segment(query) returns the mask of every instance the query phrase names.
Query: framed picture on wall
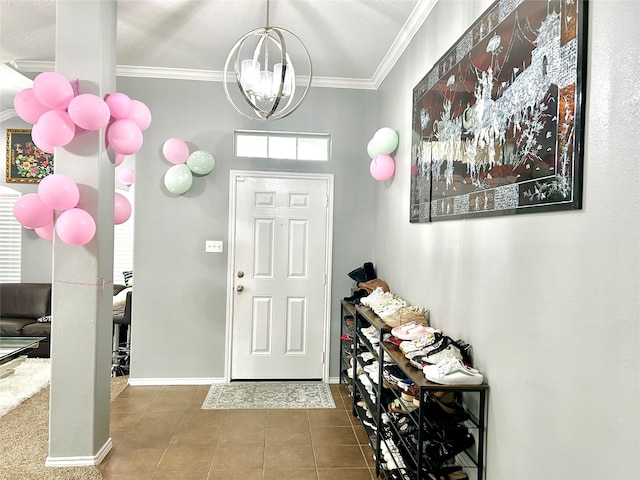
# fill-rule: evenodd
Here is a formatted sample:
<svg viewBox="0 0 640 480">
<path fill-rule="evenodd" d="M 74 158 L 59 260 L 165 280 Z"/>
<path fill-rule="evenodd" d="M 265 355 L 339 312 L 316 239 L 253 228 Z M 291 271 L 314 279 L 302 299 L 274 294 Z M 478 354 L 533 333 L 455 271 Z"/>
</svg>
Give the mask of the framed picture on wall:
<svg viewBox="0 0 640 480">
<path fill-rule="evenodd" d="M 413 90 L 413 125 L 410 215 L 410 222 L 422 222 L 582 208 L 582 196 L 587 2 L 582 0 L 499 0 L 492 4 L 432 68 Z"/>
<path fill-rule="evenodd" d="M 6 134 L 6 183 L 39 183 L 42 178 L 54 172 L 54 159 L 53 155 L 42 151 L 33 142 L 30 129 L 7 129 Z"/>
</svg>

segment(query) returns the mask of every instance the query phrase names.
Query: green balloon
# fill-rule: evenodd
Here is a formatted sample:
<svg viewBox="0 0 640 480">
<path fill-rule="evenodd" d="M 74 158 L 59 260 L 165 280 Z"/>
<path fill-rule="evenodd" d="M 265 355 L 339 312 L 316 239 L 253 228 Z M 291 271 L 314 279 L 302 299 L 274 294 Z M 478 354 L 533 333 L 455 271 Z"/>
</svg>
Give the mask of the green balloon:
<svg viewBox="0 0 640 480">
<path fill-rule="evenodd" d="M 184 194 L 191 188 L 193 180 L 193 176 L 191 171 L 187 165 L 183 164 L 178 164 L 169 168 L 165 174 L 164 181 L 166 188 L 172 193 L 180 195 Z"/>
<path fill-rule="evenodd" d="M 397 132 L 392 129 L 387 127 L 383 127 L 377 131 L 374 135 L 373 139 L 379 148 L 379 153 L 386 154 L 390 154 L 397 149 L 399 141 Z"/>
<path fill-rule="evenodd" d="M 380 147 L 376 139 L 372 138 L 369 142 L 367 146 L 367 152 L 369 156 L 373 159 L 374 158 L 381 153 Z"/>
<path fill-rule="evenodd" d="M 199 150 L 190 154 L 187 159 L 186 164 L 191 171 L 195 174 L 200 175 L 206 175 L 212 171 L 215 165 L 215 161 L 213 155 L 205 151 Z"/>
</svg>

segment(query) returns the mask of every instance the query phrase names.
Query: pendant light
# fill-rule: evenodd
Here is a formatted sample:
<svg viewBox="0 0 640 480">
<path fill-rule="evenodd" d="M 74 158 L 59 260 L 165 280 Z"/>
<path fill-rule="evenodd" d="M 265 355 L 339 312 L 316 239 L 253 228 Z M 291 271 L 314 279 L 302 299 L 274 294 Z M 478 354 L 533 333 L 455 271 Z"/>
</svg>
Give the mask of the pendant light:
<svg viewBox="0 0 640 480">
<path fill-rule="evenodd" d="M 308 50 L 297 36 L 286 29 L 269 25 L 269 0 L 266 0 L 266 26 L 250 31 L 239 39 L 229 53 L 224 68 L 223 85 L 226 97 L 233 107 L 242 115 L 253 120 L 273 120 L 286 117 L 298 108 L 305 97 L 311 84 L 312 76 L 312 65 Z M 306 79 L 296 77 L 296 73 L 287 46 L 287 39 L 296 41 L 300 47 L 299 52 L 305 59 L 308 72 Z M 233 99 L 227 83 L 235 81 L 240 94 Z M 296 88 L 297 80 L 306 83 L 304 90 Z M 302 62 L 304 59 L 295 59 Z"/>
</svg>

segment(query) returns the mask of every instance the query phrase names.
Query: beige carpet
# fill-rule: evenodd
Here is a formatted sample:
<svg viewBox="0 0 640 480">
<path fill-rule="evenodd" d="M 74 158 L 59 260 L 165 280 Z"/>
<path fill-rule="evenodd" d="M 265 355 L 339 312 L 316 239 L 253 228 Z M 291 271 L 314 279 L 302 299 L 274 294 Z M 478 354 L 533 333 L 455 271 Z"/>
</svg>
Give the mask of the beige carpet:
<svg viewBox="0 0 640 480">
<path fill-rule="evenodd" d="M 93 466 L 60 468 L 44 467 L 48 452 L 49 390 L 47 386 L 17 407 L 0 418 L 0 480 L 99 480 L 103 478 L 97 467 Z M 111 402 L 127 387 L 128 376 L 112 378 L 111 389 Z"/>
</svg>

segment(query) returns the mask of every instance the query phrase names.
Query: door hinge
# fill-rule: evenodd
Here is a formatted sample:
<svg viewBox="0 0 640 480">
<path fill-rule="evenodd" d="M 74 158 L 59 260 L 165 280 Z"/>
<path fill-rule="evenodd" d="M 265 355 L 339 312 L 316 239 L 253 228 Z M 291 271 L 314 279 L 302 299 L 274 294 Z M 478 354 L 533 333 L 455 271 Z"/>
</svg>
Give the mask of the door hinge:
<svg viewBox="0 0 640 480">
<path fill-rule="evenodd" d="M 324 365 L 326 362 L 326 352 L 323 351 L 322 354 L 322 364 Z"/>
</svg>

